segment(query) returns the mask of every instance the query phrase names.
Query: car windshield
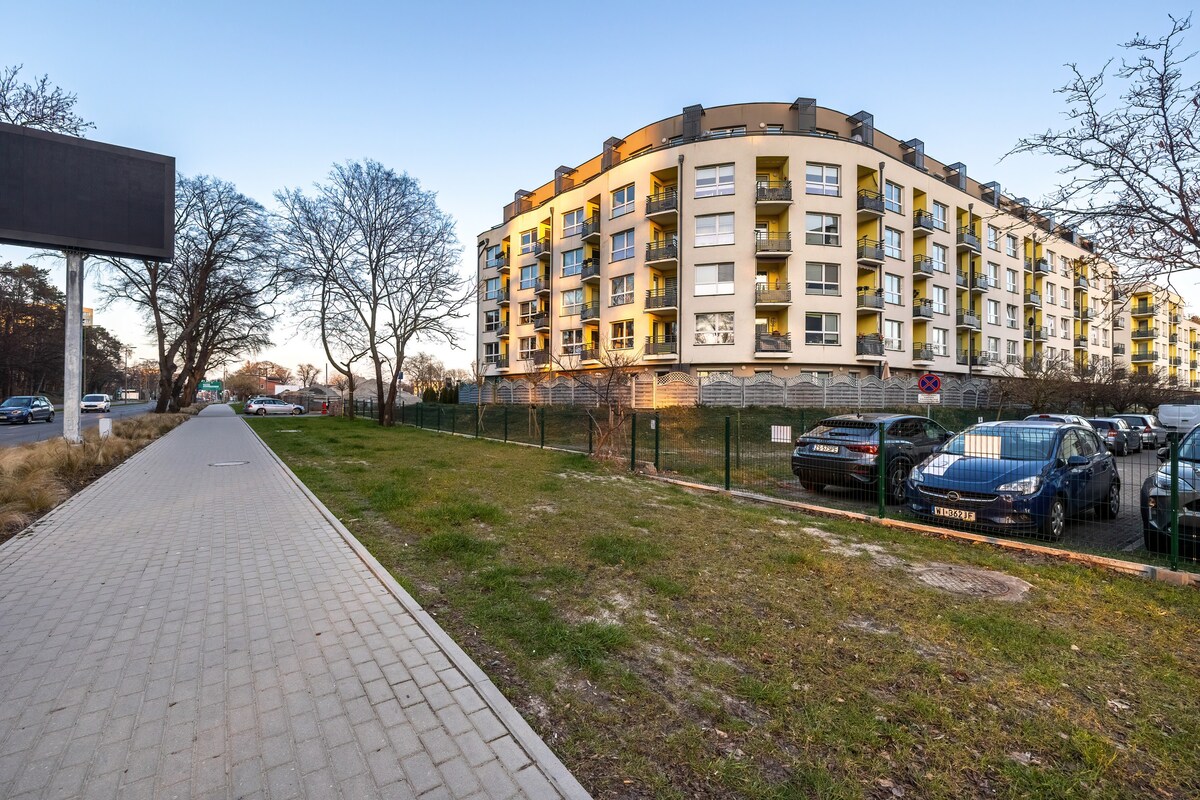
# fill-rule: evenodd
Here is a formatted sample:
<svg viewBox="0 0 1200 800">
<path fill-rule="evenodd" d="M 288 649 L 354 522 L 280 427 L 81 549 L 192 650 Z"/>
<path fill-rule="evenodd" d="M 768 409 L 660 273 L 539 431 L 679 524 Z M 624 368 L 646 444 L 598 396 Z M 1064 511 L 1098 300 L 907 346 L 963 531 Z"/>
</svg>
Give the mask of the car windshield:
<svg viewBox="0 0 1200 800">
<path fill-rule="evenodd" d="M 84 401 L 95 402 L 103 401 L 105 399 L 103 395 L 95 394 L 85 395 L 83 399 Z"/>
<path fill-rule="evenodd" d="M 26 397 L 15 397 L 6 399 L 0 407 L 29 407 L 31 403 L 32 398 Z"/>
<path fill-rule="evenodd" d="M 1043 461 L 1048 460 L 1053 452 L 1057 436 L 1056 427 L 1029 427 L 969 429 L 957 435 L 942 448 L 943 453 L 960 456 L 996 458 L 1014 460 Z"/>
<path fill-rule="evenodd" d="M 1196 428 L 1184 438 L 1180 445 L 1179 452 L 1179 459 L 1191 462 L 1200 462 L 1200 428 Z"/>
<path fill-rule="evenodd" d="M 803 435 L 810 437 L 835 437 L 842 438 L 849 437 L 860 438 L 870 432 L 879 430 L 876 424 L 866 420 L 850 420 L 828 419 L 817 424 Z"/>
</svg>

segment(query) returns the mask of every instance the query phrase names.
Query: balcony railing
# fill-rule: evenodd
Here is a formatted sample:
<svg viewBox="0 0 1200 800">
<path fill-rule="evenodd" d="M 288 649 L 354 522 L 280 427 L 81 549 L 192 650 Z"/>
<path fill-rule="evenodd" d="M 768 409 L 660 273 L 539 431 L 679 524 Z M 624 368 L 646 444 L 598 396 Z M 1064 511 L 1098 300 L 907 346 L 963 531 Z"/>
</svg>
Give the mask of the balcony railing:
<svg viewBox="0 0 1200 800">
<path fill-rule="evenodd" d="M 792 250 L 790 232 L 786 233 L 779 233 L 773 236 L 767 237 L 756 237 L 755 242 L 756 253 L 760 254 L 779 253 L 790 253 Z"/>
<path fill-rule="evenodd" d="M 542 366 L 548 364 L 550 361 L 550 351 L 543 349 L 530 352 L 527 359 L 529 361 L 535 366 Z"/>
<path fill-rule="evenodd" d="M 1168 340 L 1169 344 L 1178 344 L 1179 338 L 1178 334 L 1172 334 L 1168 335 Z"/>
<path fill-rule="evenodd" d="M 857 257 L 859 261 L 876 261 L 880 262 L 884 261 L 884 253 L 882 242 L 864 237 L 858 240 L 857 245 Z"/>
<path fill-rule="evenodd" d="M 914 212 L 913 224 L 914 234 L 921 234 L 930 233 L 936 230 L 935 221 L 933 214 L 927 211 L 918 210 Z"/>
<path fill-rule="evenodd" d="M 678 304 L 678 294 L 676 289 L 652 289 L 646 291 L 645 309 L 650 310 L 657 309 L 676 308 Z"/>
<path fill-rule="evenodd" d="M 544 276 L 536 278 L 534 285 L 535 293 L 541 294 L 544 293 L 549 293 L 551 289 L 549 277 Z"/>
<path fill-rule="evenodd" d="M 857 194 L 857 210 L 861 212 L 873 213 L 881 215 L 885 212 L 884 198 L 881 193 L 868 190 L 859 190 Z"/>
<path fill-rule="evenodd" d="M 857 302 L 856 307 L 859 309 L 878 309 L 882 310 L 884 306 L 884 301 L 881 290 L 877 291 L 873 290 L 857 292 Z"/>
<path fill-rule="evenodd" d="M 1152 339 L 1157 337 L 1158 333 L 1156 329 L 1144 328 L 1136 328 L 1131 330 L 1130 335 L 1132 339 Z"/>
<path fill-rule="evenodd" d="M 501 256 L 487 260 L 485 265 L 489 268 L 501 268 L 509 266 L 509 260 L 507 255 L 501 255 Z"/>
<path fill-rule="evenodd" d="M 956 286 L 963 288 L 967 288 L 969 284 L 969 278 L 967 274 L 959 270 L 956 274 Z"/>
<path fill-rule="evenodd" d="M 510 327 L 507 323 L 499 326 L 495 329 L 495 333 L 500 337 L 504 337 L 510 335 Z"/>
<path fill-rule="evenodd" d="M 1029 305 L 1040 306 L 1042 303 L 1042 298 L 1041 294 L 1035 291 L 1030 291 L 1025 293 L 1024 298 L 1024 304 Z"/>
<path fill-rule="evenodd" d="M 1193 370 L 1197 369 L 1200 363 L 1197 359 L 1192 359 L 1189 363 L 1189 368 Z"/>
<path fill-rule="evenodd" d="M 972 312 L 958 311 L 956 317 L 956 324 L 960 327 L 969 327 L 977 329 L 980 327 L 980 319 L 978 315 Z"/>
<path fill-rule="evenodd" d="M 1169 361 L 1170 365 L 1175 367 L 1179 367 L 1183 365 L 1183 360 L 1181 356 L 1172 356 Z"/>
<path fill-rule="evenodd" d="M 761 304 L 782 304 L 791 302 L 791 294 L 790 283 L 776 282 L 774 283 L 756 284 L 756 303 Z"/>
<path fill-rule="evenodd" d="M 1126 324 L 1124 318 L 1119 316 L 1115 316 L 1112 321 L 1114 330 L 1123 330 L 1126 328 Z"/>
<path fill-rule="evenodd" d="M 1092 315 L 1090 309 L 1084 308 L 1077 308 L 1075 311 L 1075 318 L 1083 322 L 1090 322 L 1092 319 Z"/>
<path fill-rule="evenodd" d="M 856 338 L 856 355 L 861 356 L 882 356 L 884 353 L 884 344 L 881 335 L 861 335 Z"/>
<path fill-rule="evenodd" d="M 1151 363 L 1158 360 L 1158 355 L 1157 351 L 1151 350 L 1146 351 L 1135 351 L 1131 356 L 1131 361 L 1134 363 Z"/>
<path fill-rule="evenodd" d="M 580 312 L 581 321 L 598 320 L 600 315 L 600 304 L 598 300 L 593 300 L 582 305 Z"/>
<path fill-rule="evenodd" d="M 1200 350 L 1200 340 L 1190 342 L 1190 348 L 1193 350 Z"/>
<path fill-rule="evenodd" d="M 600 357 L 600 349 L 597 347 L 584 347 L 579 352 L 580 361 L 598 361 Z"/>
<path fill-rule="evenodd" d="M 646 199 L 646 215 L 651 216 L 660 213 L 677 210 L 678 206 L 678 193 L 673 190 L 654 194 L 648 195 Z"/>
<path fill-rule="evenodd" d="M 959 227 L 957 234 L 957 244 L 965 248 L 978 252 L 980 251 L 980 240 L 971 227 Z"/>
<path fill-rule="evenodd" d="M 485 365 L 490 365 L 499 368 L 508 368 L 509 364 L 509 358 L 505 355 L 486 355 L 484 358 Z"/>
<path fill-rule="evenodd" d="M 532 319 L 532 323 L 535 329 L 535 330 L 542 329 L 548 329 L 550 326 L 550 319 L 548 314 L 537 314 Z"/>
<path fill-rule="evenodd" d="M 532 254 L 540 258 L 544 256 L 549 257 L 551 254 L 551 242 L 548 238 L 537 241 L 533 245 Z"/>
<path fill-rule="evenodd" d="M 1049 263 L 1045 258 L 1035 259 L 1025 258 L 1025 264 L 1026 268 L 1034 272 L 1045 273 L 1049 273 L 1053 271 Z"/>
<path fill-rule="evenodd" d="M 511 298 L 509 287 L 504 287 L 497 292 L 492 299 L 493 299 L 499 303 L 504 304 L 510 302 Z"/>
<path fill-rule="evenodd" d="M 648 356 L 657 355 L 675 354 L 678 353 L 678 341 L 677 337 L 671 336 L 647 336 L 645 344 L 644 355 Z"/>
<path fill-rule="evenodd" d="M 927 276 L 932 276 L 939 271 L 935 267 L 935 262 L 930 256 L 915 256 L 913 260 L 914 269 L 914 273 L 916 277 Z"/>
<path fill-rule="evenodd" d="M 1182 315 L 1178 313 L 1174 313 L 1169 315 L 1169 323 L 1177 325 L 1182 322 Z"/>
<path fill-rule="evenodd" d="M 582 225 L 582 236 L 585 240 L 591 237 L 599 236 L 600 230 L 600 219 L 599 215 L 593 215 L 584 221 Z"/>
<path fill-rule="evenodd" d="M 759 181 L 756 185 L 756 200 L 759 202 L 790 202 L 792 199 L 792 186 L 790 181 Z"/>
<path fill-rule="evenodd" d="M 932 361 L 938 354 L 937 350 L 932 346 L 923 342 L 914 343 L 913 356 L 913 361 Z"/>
<path fill-rule="evenodd" d="M 659 240 L 647 243 L 646 248 L 646 261 L 651 262 L 669 260 L 673 260 L 678 258 L 678 246 L 676 238 L 675 239 Z"/>
<path fill-rule="evenodd" d="M 956 360 L 959 365 L 980 365 L 980 351 L 974 350 L 958 350 Z"/>
<path fill-rule="evenodd" d="M 755 338 L 755 352 L 778 352 L 791 353 L 791 340 L 790 333 L 756 333 Z"/>
<path fill-rule="evenodd" d="M 1134 315 L 1143 316 L 1152 315 L 1156 313 L 1156 306 L 1152 303 L 1141 303 L 1131 307 L 1130 313 Z"/>
<path fill-rule="evenodd" d="M 1113 356 L 1124 356 L 1126 353 L 1126 346 L 1122 343 L 1118 344 L 1113 344 Z"/>
<path fill-rule="evenodd" d="M 1074 287 L 1077 289 L 1085 290 L 1089 289 L 1089 284 L 1087 278 L 1083 276 L 1076 276 L 1074 283 Z"/>
<path fill-rule="evenodd" d="M 581 268 L 581 279 L 585 281 L 594 278 L 598 278 L 600 274 L 600 261 L 596 257 L 583 260 Z"/>
<path fill-rule="evenodd" d="M 914 303 L 913 308 L 913 315 L 914 319 L 932 319 L 934 314 L 932 301 L 926 299 Z"/>
<path fill-rule="evenodd" d="M 1088 345 L 1088 341 L 1086 337 L 1076 337 L 1074 340 L 1074 347 L 1077 349 L 1086 349 Z"/>
</svg>

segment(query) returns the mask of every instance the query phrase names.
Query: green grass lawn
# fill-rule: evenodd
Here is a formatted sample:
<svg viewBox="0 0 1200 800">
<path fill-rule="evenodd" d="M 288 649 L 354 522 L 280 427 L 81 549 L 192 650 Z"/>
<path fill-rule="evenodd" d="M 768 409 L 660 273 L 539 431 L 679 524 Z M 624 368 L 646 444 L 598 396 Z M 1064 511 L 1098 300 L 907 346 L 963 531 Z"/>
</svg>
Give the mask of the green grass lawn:
<svg viewBox="0 0 1200 800">
<path fill-rule="evenodd" d="M 1199 793 L 1200 593 L 1076 566 L 858 524 L 813 518 L 628 476 L 623 467 L 575 455 L 340 419 L 252 419 L 264 439 L 481 666 L 596 797 L 894 797 L 1196 797 Z M 944 562 L 1003 572 L 1033 584 L 1025 600 L 1005 602 L 949 593 L 920 582 L 915 567 Z"/>
</svg>

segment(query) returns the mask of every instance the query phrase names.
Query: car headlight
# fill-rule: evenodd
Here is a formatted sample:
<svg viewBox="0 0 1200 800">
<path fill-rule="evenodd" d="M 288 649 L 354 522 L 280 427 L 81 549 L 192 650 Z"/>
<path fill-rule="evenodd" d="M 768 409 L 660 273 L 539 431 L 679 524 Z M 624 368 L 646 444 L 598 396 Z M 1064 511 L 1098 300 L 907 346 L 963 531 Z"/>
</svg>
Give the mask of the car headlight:
<svg viewBox="0 0 1200 800">
<path fill-rule="evenodd" d="M 1155 473 L 1154 480 L 1154 486 L 1159 489 L 1169 491 L 1171 487 L 1171 479 L 1169 469 L 1161 469 Z M 1192 492 L 1196 491 L 1192 484 L 1180 474 L 1178 481 L 1178 487 L 1180 491 L 1188 492 Z"/>
<path fill-rule="evenodd" d="M 998 486 L 996 491 L 1003 492 L 1009 492 L 1019 494 L 1034 494 L 1041 488 L 1041 478 L 1038 474 L 1021 479 Z"/>
<path fill-rule="evenodd" d="M 923 483 L 924 478 L 922 473 L 918 467 L 914 466 L 909 473 L 909 479 L 914 485 Z"/>
</svg>

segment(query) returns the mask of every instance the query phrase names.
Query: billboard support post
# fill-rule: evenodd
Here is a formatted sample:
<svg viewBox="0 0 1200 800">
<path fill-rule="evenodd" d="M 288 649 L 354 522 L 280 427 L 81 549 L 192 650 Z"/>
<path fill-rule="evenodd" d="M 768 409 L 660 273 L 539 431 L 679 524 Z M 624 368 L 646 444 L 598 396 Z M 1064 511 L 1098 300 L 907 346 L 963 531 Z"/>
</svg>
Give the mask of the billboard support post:
<svg viewBox="0 0 1200 800">
<path fill-rule="evenodd" d="M 84 253 L 76 250 L 66 250 L 66 306 L 63 414 L 63 436 L 68 442 L 76 444 L 81 443 L 81 412 L 83 352 L 82 347 L 83 319 Z"/>
</svg>

